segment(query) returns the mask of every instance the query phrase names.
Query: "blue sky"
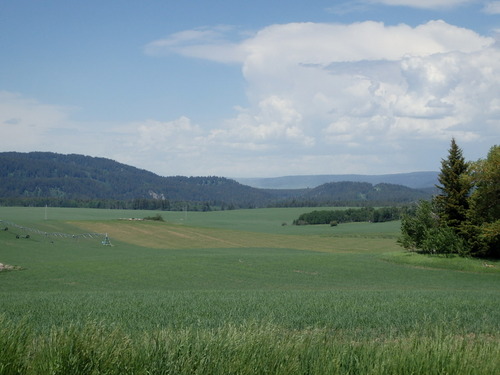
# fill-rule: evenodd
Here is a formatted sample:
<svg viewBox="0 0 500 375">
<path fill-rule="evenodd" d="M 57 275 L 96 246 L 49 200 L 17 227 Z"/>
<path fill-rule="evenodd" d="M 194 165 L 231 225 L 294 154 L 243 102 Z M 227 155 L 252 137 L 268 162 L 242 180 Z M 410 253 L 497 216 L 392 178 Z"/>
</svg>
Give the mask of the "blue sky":
<svg viewBox="0 0 500 375">
<path fill-rule="evenodd" d="M 470 161 L 485 157 L 490 147 L 500 142 L 500 1 L 474 0 L 404 0 L 314 1 L 282 0 L 140 1 L 0 0 L 0 151 L 48 151 L 106 157 L 163 175 L 254 177 L 317 174 L 375 174 L 439 170 L 441 158 L 446 157 L 452 136 Z"/>
</svg>

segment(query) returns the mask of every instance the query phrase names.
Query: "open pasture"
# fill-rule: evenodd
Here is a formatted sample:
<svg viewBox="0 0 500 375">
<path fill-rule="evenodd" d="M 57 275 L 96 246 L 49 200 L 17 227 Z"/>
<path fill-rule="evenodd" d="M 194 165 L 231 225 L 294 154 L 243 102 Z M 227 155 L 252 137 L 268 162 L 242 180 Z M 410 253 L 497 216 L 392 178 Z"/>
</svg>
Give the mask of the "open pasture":
<svg viewBox="0 0 500 375">
<path fill-rule="evenodd" d="M 120 366 L 126 363 L 132 373 L 207 373 L 370 373 L 411 373 L 429 373 L 433 361 L 442 361 L 434 373 L 497 373 L 500 350 L 500 275 L 498 262 L 474 260 L 457 261 L 413 255 L 406 257 L 396 243 L 398 223 L 364 223 L 329 226 L 291 226 L 291 221 L 307 209 L 274 209 L 207 212 L 161 212 L 165 222 L 119 220 L 126 218 L 151 216 L 151 211 L 20 208 L 0 207 L 0 219 L 49 232 L 82 233 L 91 232 L 108 233 L 113 246 L 103 246 L 99 239 L 54 238 L 38 235 L 17 239 L 15 230 L 0 231 L 0 262 L 21 267 L 19 271 L 0 272 L 0 315 L 10 336 L 3 331 L 0 346 L 11 350 L 0 352 L 0 358 L 7 358 L 25 373 L 37 373 L 32 364 L 64 363 L 59 373 L 75 371 L 88 364 L 88 352 L 109 351 L 109 363 L 101 363 L 108 370 L 94 373 L 128 373 Z M 65 345 L 79 341 L 81 348 L 74 352 L 65 352 Z M 102 349 L 92 348 L 91 335 L 99 335 Z M 0 374 L 7 374 L 8 365 L 0 359 Z M 445 269 L 442 264 L 460 264 Z"/>
</svg>

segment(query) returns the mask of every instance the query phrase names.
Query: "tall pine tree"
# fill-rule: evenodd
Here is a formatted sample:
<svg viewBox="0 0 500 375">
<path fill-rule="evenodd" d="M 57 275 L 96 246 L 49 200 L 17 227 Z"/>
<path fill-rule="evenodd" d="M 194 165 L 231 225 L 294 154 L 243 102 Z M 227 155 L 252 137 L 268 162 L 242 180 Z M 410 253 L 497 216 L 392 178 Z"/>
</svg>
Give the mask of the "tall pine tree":
<svg viewBox="0 0 500 375">
<path fill-rule="evenodd" d="M 440 173 L 438 178 L 440 185 L 435 186 L 440 189 L 440 194 L 435 197 L 435 201 L 437 205 L 440 218 L 442 223 L 452 228 L 459 234 L 461 226 L 466 222 L 469 205 L 468 199 L 472 186 L 471 180 L 468 175 L 468 171 L 469 167 L 462 154 L 462 150 L 458 146 L 453 137 L 449 151 L 448 158 L 442 160 Z"/>
</svg>

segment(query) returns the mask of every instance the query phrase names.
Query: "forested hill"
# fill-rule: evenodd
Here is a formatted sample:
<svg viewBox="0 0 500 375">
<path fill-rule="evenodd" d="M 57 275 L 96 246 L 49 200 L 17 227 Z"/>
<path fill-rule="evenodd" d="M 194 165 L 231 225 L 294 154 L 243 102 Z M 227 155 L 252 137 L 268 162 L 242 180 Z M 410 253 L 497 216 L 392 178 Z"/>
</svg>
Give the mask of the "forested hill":
<svg viewBox="0 0 500 375">
<path fill-rule="evenodd" d="M 213 206 L 241 208 L 273 206 L 295 206 L 333 204 L 363 205 L 368 203 L 375 204 L 407 203 L 430 197 L 430 193 L 398 185 L 349 182 L 328 183 L 313 189 L 260 189 L 240 184 L 234 180 L 221 177 L 187 177 L 181 176 L 165 177 L 108 159 L 73 154 L 67 155 L 45 152 L 18 153 L 14 152 L 0 153 L 0 204 L 18 204 L 23 201 L 27 204 L 39 204 L 44 200 L 50 199 L 50 205 L 80 205 L 82 201 L 101 201 L 97 206 L 102 207 L 102 201 L 130 202 L 111 205 L 118 208 L 147 208 L 176 209 L 169 204 L 173 202 L 197 202 L 199 209 L 201 202 L 207 207 Z"/>
<path fill-rule="evenodd" d="M 67 155 L 44 152 L 18 153 L 17 152 L 0 153 L 0 197 L 44 197 L 89 200 L 93 199 L 112 200 L 152 199 L 174 201 L 201 201 L 249 206 L 271 198 L 269 193 L 262 190 L 242 185 L 233 180 L 220 177 L 186 177 L 182 176 L 162 177 L 150 172 L 107 159 L 73 154 Z"/>
<path fill-rule="evenodd" d="M 382 183 L 375 185 L 364 182 L 355 182 L 345 181 L 343 182 L 333 182 L 324 184 L 309 190 L 303 195 L 303 199 L 328 203 L 332 205 L 336 201 L 352 202 L 361 201 L 379 202 L 384 204 L 395 203 L 407 203 L 410 201 L 416 201 L 429 198 L 430 192 L 426 190 L 422 190 L 414 189 L 400 185 Z"/>
</svg>

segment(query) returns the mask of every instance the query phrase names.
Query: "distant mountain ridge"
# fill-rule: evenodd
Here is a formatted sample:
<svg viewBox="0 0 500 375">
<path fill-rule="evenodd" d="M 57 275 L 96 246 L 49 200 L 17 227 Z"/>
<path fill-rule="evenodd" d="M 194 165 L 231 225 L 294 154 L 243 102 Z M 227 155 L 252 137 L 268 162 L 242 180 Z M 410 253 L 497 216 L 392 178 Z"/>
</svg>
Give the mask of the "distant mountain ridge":
<svg viewBox="0 0 500 375">
<path fill-rule="evenodd" d="M 301 175 L 277 177 L 265 178 L 233 178 L 238 182 L 255 188 L 272 189 L 295 189 L 314 188 L 326 183 L 347 181 L 352 182 L 365 182 L 373 184 L 387 183 L 392 184 L 401 185 L 415 189 L 424 189 L 433 188 L 438 182 L 438 178 L 439 172 L 428 171 L 418 172 L 392 174 L 370 175 L 353 174 L 333 175 Z"/>
<path fill-rule="evenodd" d="M 380 183 L 373 185 L 368 182 L 328 182 L 312 188 L 295 189 L 258 188 L 245 185 L 235 180 L 217 176 L 193 177 L 176 176 L 165 177 L 108 159 L 73 154 L 65 155 L 47 152 L 20 153 L 16 152 L 0 152 L 0 204 L 15 205 L 34 205 L 47 204 L 65 206 L 80 206 L 118 208 L 176 209 L 188 206 L 187 202 L 194 202 L 189 209 L 237 208 L 337 205 L 384 205 L 406 203 L 429 198 L 432 192 L 389 183 Z M 185 202 L 180 205 L 171 205 L 170 202 Z"/>
</svg>

